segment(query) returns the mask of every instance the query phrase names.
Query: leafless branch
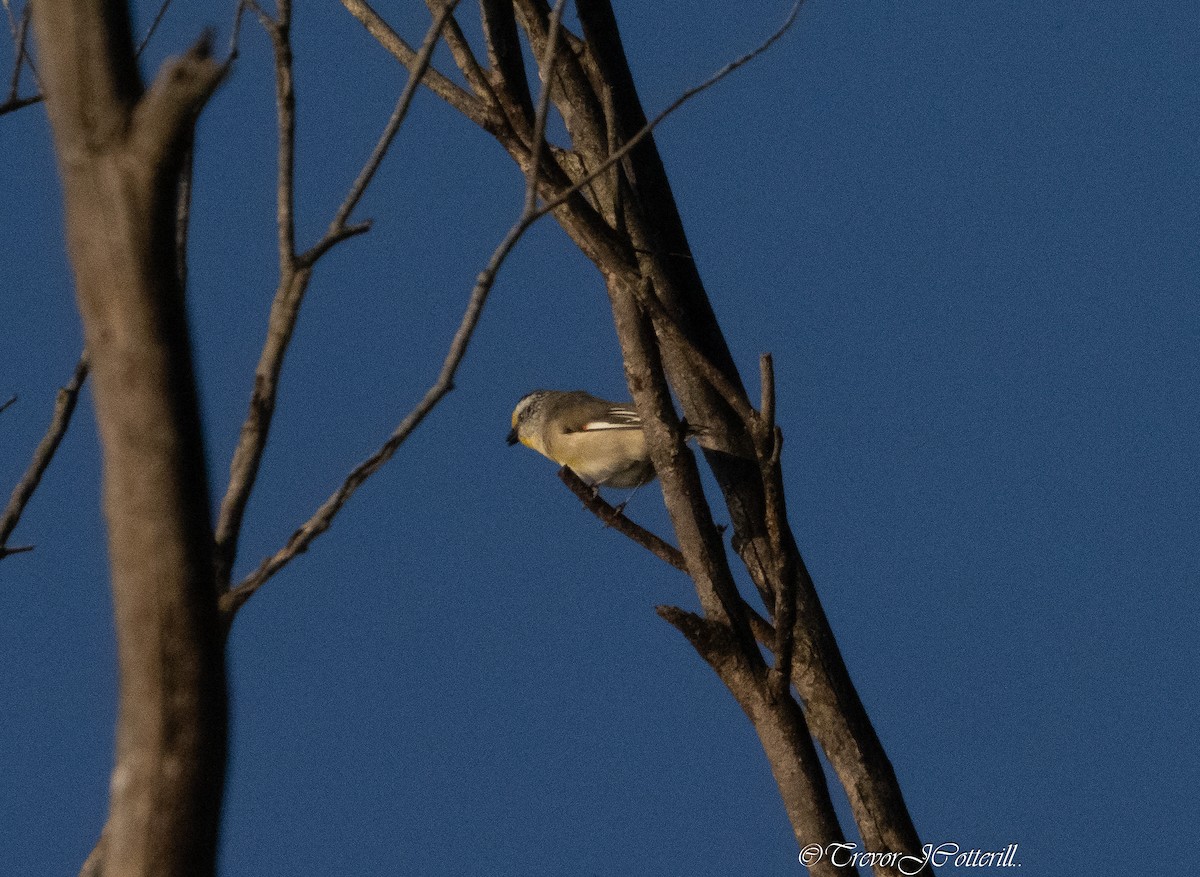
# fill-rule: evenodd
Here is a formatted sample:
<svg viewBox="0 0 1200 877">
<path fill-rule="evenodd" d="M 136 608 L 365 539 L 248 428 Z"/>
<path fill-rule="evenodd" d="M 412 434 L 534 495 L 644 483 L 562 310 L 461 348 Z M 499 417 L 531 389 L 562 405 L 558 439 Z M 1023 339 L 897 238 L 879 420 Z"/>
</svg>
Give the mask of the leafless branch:
<svg viewBox="0 0 1200 877">
<path fill-rule="evenodd" d="M 486 106 L 474 95 L 466 91 L 438 71 L 431 69 L 422 79 L 423 83 L 442 99 L 485 130 L 494 131 L 501 124 L 497 110 Z M 368 31 L 380 44 L 411 70 L 415 67 L 418 52 L 407 44 L 365 0 L 342 0 L 343 5 Z"/>
<path fill-rule="evenodd" d="M 607 502 L 593 487 L 588 485 L 566 466 L 558 470 L 558 476 L 583 504 L 592 513 L 607 526 L 627 537 L 673 567 L 687 574 L 687 565 L 681 552 L 660 537 L 628 518 L 624 513 Z"/>
<path fill-rule="evenodd" d="M 16 402 L 18 398 L 16 395 L 14 395 L 6 401 L 0 405 L 0 414 Z"/>
<path fill-rule="evenodd" d="M 36 82 L 37 78 L 37 71 L 33 61 L 28 52 L 29 25 L 31 18 L 31 7 L 28 2 L 23 7 L 19 18 L 14 14 L 9 0 L 0 0 L 4 8 L 14 49 L 14 57 L 7 98 L 0 104 L 0 116 L 40 102 L 42 98 L 40 94 L 26 97 L 18 97 L 23 66 L 28 66 Z"/>
<path fill-rule="evenodd" d="M 31 9 L 28 4 L 23 8 L 19 21 L 14 21 L 8 0 L 5 0 L 4 4 L 9 20 L 14 46 L 14 60 L 9 92 L 7 100 L 11 101 L 17 98 L 21 73 L 26 56 L 26 42 Z"/>
<path fill-rule="evenodd" d="M 573 142 L 577 145 L 599 145 L 605 141 L 605 121 L 600 100 L 575 51 L 583 52 L 583 43 L 564 28 L 561 33 L 555 33 L 555 38 L 567 41 L 572 50 L 561 53 L 561 63 L 556 70 L 557 82 L 555 102 Z M 546 0 L 514 0 L 514 6 L 519 20 L 529 39 L 533 52 L 539 56 L 545 54 L 545 47 L 551 35 L 551 9 Z"/>
<path fill-rule="evenodd" d="M 277 397 L 279 377 L 314 266 L 319 259 L 337 243 L 369 229 L 369 223 L 345 224 L 372 180 L 406 116 L 420 81 L 426 74 L 442 28 L 458 0 L 449 3 L 436 14 L 413 65 L 405 87 L 380 138 L 321 240 L 303 254 L 296 255 L 294 227 L 294 162 L 295 110 L 289 30 L 291 6 L 287 0 L 279 0 L 278 19 L 269 19 L 252 0 L 247 0 L 271 35 L 275 56 L 279 134 L 277 196 L 280 281 L 268 320 L 268 334 L 257 366 L 250 405 L 231 464 L 229 483 L 221 505 L 216 530 L 216 578 L 219 591 L 228 588 L 245 511 L 264 455 Z"/>
<path fill-rule="evenodd" d="M 438 6 L 434 13 L 433 21 L 424 39 L 404 88 L 378 142 L 352 185 L 323 238 L 299 259 L 302 264 L 310 265 L 339 241 L 369 229 L 369 222 L 347 228 L 348 218 L 361 199 L 381 164 L 406 117 L 421 81 L 428 71 L 439 37 L 459 0 L 450 0 Z"/>
<path fill-rule="evenodd" d="M 0 558 L 10 554 L 31 550 L 32 546 L 7 548 L 7 540 L 17 525 L 24 510 L 50 464 L 70 424 L 80 390 L 86 378 L 88 369 L 86 352 L 80 358 L 68 383 L 58 390 L 53 416 L 46 432 L 36 448 L 29 466 L 11 494 L 10 499 L 0 519 Z M 14 397 L 0 407 L 1 411 L 14 401 Z"/>
<path fill-rule="evenodd" d="M 0 103 L 0 116 L 16 111 L 28 106 L 42 102 L 43 98 L 41 94 L 24 98 L 17 98 Z"/>
<path fill-rule="evenodd" d="M 272 576 L 298 555 L 306 551 L 311 543 L 332 525 L 333 520 L 356 490 L 373 474 L 389 461 L 404 442 L 454 386 L 454 378 L 467 350 L 500 268 L 520 239 L 537 218 L 534 208 L 538 183 L 538 166 L 534 163 L 527 178 L 527 189 L 522 213 L 494 251 L 485 268 L 478 276 L 458 328 L 452 340 L 438 376 L 415 407 L 407 414 L 391 435 L 377 451 L 352 470 L 343 483 L 289 539 L 285 545 L 237 585 L 221 596 L 220 607 L 228 625 L 240 607 Z M 548 103 L 542 100 L 535 133 L 540 138 L 544 136 Z M 552 54 L 543 61 L 549 70 L 554 60 Z M 558 0 L 557 14 L 561 15 L 565 0 Z"/>
<path fill-rule="evenodd" d="M 485 74 L 456 18 L 450 14 L 442 34 L 456 65 L 464 74 L 476 97 L 495 107 L 497 101 Z M 426 0 L 426 4 L 432 12 L 454 6 L 457 0 Z"/>
<path fill-rule="evenodd" d="M 644 281 L 637 289 L 638 304 L 649 314 L 656 328 L 669 338 L 671 344 L 678 347 L 683 354 L 740 417 L 749 432 L 756 430 L 760 417 L 749 404 L 744 395 L 686 336 L 650 289 L 649 281 Z"/>
<path fill-rule="evenodd" d="M 148 45 L 171 4 L 172 0 L 164 0 L 151 24 L 143 38 L 135 50 L 135 57 L 140 57 L 143 52 Z"/>
<path fill-rule="evenodd" d="M 620 148 L 608 156 L 604 162 L 588 172 L 586 176 L 576 182 L 569 188 L 559 193 L 541 207 L 541 213 L 548 213 L 560 206 L 573 194 L 601 176 L 611 167 L 624 158 L 668 117 L 690 100 L 712 87 L 736 70 L 763 54 L 791 28 L 797 17 L 804 0 L 797 0 L 782 25 L 755 49 L 727 64 L 703 82 L 685 91 L 626 141 Z"/>
<path fill-rule="evenodd" d="M 566 0 L 558 0 L 551 14 L 549 26 L 549 34 L 540 63 L 540 74 L 543 84 L 539 97 L 535 117 L 535 123 L 531 141 L 531 152 L 523 212 L 522 217 L 536 218 L 537 199 L 543 154 L 546 147 L 545 133 L 551 96 L 553 89 L 553 74 L 558 56 L 557 52 L 562 15 Z"/>
<path fill-rule="evenodd" d="M 481 19 L 493 78 L 502 98 L 504 109 L 511 125 L 517 130 L 523 130 L 532 124 L 534 117 L 534 109 L 511 0 L 480 0 Z"/>
<path fill-rule="evenodd" d="M 765 353 L 760 356 L 760 418 L 764 429 L 769 432 L 775 429 L 775 380 L 773 359 L 770 353 Z"/>
<path fill-rule="evenodd" d="M 265 582 L 299 554 L 307 550 L 314 539 L 329 528 L 334 518 L 362 483 L 384 465 L 441 400 L 454 388 L 453 380 L 469 344 L 500 267 L 532 222 L 523 216 L 509 231 L 493 253 L 488 264 L 478 277 L 457 331 L 452 341 L 438 376 L 415 407 L 407 414 L 392 434 L 377 451 L 352 470 L 343 483 L 289 539 L 284 547 L 260 564 L 258 568 L 221 597 L 221 609 L 228 622 L 236 611 Z"/>
</svg>

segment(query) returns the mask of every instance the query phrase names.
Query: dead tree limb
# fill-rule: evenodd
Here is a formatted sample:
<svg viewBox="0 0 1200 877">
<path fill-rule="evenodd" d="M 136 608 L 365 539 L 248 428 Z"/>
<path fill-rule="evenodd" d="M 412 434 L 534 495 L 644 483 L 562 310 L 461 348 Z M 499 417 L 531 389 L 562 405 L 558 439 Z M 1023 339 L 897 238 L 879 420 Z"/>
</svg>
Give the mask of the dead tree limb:
<svg viewBox="0 0 1200 877">
<path fill-rule="evenodd" d="M 506 259 L 526 232 L 545 212 L 538 210 L 537 193 L 541 184 L 539 151 L 536 147 L 526 169 L 526 190 L 520 215 L 495 249 L 488 263 L 478 276 L 457 330 L 451 341 L 439 373 L 420 400 L 377 451 L 353 469 L 340 486 L 287 541 L 283 547 L 262 562 L 256 570 L 221 595 L 220 605 L 226 624 L 230 624 L 238 609 L 270 578 L 298 555 L 306 551 L 313 541 L 331 526 L 334 519 L 357 489 L 390 459 L 411 434 L 454 387 L 454 378 L 464 358 L 497 276 Z M 436 10 L 434 24 L 423 44 L 417 65 L 399 105 L 406 109 L 423 71 L 422 62 L 427 65 L 438 34 L 455 3 L 447 3 Z M 550 102 L 550 85 L 545 85 L 539 101 L 532 133 L 535 144 L 544 141 Z M 332 234 L 349 213 L 365 182 L 362 174 L 331 227 Z M 541 61 L 548 82 L 557 54 L 555 41 L 550 40 Z M 559 0 L 553 14 L 557 23 L 566 0 Z M 393 132 L 384 137 L 390 142 Z"/>
<path fill-rule="evenodd" d="M 434 19 L 414 60 L 409 78 L 377 144 L 350 189 L 324 236 L 305 253 L 297 253 L 294 226 L 295 103 L 290 36 L 291 0 L 280 0 L 276 19 L 256 10 L 273 43 L 278 121 L 277 233 L 280 282 L 268 318 L 268 330 L 256 369 L 249 407 L 230 466 L 229 480 L 216 525 L 215 577 L 217 589 L 226 608 L 242 604 L 233 598 L 227 598 L 245 512 L 265 452 L 277 398 L 280 375 L 316 262 L 336 244 L 369 229 L 369 223 L 348 224 L 349 217 L 373 178 L 405 118 L 422 78 L 427 74 L 442 29 L 457 1 L 448 4 L 433 15 Z"/>
</svg>

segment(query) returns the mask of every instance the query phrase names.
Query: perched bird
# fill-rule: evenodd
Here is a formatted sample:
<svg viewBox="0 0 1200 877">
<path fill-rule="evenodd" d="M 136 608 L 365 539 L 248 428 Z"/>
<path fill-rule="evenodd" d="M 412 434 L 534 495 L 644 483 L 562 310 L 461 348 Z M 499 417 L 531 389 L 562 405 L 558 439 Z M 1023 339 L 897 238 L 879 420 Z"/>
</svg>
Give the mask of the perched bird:
<svg viewBox="0 0 1200 877">
<path fill-rule="evenodd" d="M 591 485 L 632 489 L 648 482 L 655 476 L 640 418 L 631 404 L 620 404 L 601 399 L 583 391 L 538 390 L 524 396 L 515 407 L 507 440 L 509 445 L 519 442 L 572 471 Z"/>
</svg>

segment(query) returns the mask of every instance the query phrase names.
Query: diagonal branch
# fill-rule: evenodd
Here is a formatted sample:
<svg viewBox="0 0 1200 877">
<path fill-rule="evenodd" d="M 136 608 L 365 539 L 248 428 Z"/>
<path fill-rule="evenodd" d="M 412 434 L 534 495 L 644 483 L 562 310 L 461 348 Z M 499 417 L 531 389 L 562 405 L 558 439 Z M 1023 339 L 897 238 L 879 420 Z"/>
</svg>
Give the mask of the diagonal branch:
<svg viewBox="0 0 1200 877">
<path fill-rule="evenodd" d="M 484 105 L 476 96 L 466 91 L 438 71 L 431 69 L 422 79 L 423 83 L 442 99 L 480 127 L 490 132 L 498 129 L 501 123 L 497 111 Z M 418 52 L 408 45 L 365 0 L 342 0 L 343 5 L 385 49 L 411 70 L 415 68 Z"/>
<path fill-rule="evenodd" d="M 7 548 L 7 540 L 17 525 L 24 510 L 50 464 L 70 424 L 79 393 L 86 378 L 88 370 L 87 356 L 85 352 L 80 358 L 68 383 L 59 389 L 52 418 L 46 432 L 36 448 L 31 461 L 23 476 L 13 490 L 9 502 L 0 518 L 0 558 L 23 551 L 31 550 L 32 546 Z M 1 412 L 13 402 L 14 398 L 0 407 Z"/>
<path fill-rule="evenodd" d="M 322 239 L 299 258 L 302 264 L 310 265 L 337 243 L 355 234 L 365 232 L 369 227 L 369 222 L 347 227 L 349 217 L 372 181 L 406 117 L 421 81 L 429 69 L 439 36 L 447 25 L 459 0 L 450 0 L 435 10 L 433 21 L 423 41 L 410 75 L 393 111 L 377 143 L 354 182 Z"/>
<path fill-rule="evenodd" d="M 478 276 L 459 325 L 437 377 L 421 399 L 378 450 L 351 471 L 342 484 L 289 539 L 283 548 L 262 562 L 256 570 L 220 597 L 220 608 L 228 626 L 237 611 L 264 583 L 299 554 L 305 552 L 313 541 L 330 527 L 334 519 L 356 490 L 372 475 L 386 464 L 412 433 L 454 387 L 454 377 L 465 356 L 487 300 L 502 265 L 524 234 L 537 219 L 536 194 L 539 184 L 539 165 L 535 161 L 529 169 L 523 211 L 496 248 L 484 269 Z M 535 137 L 543 139 L 548 109 L 548 97 L 543 95 L 535 125 Z M 548 56 L 543 62 L 547 70 L 553 67 L 555 42 L 551 41 Z M 555 14 L 559 17 L 566 0 L 558 0 Z"/>
<path fill-rule="evenodd" d="M 690 341 L 676 322 L 667 312 L 661 301 L 652 292 L 649 281 L 645 281 L 635 289 L 638 303 L 651 317 L 656 330 L 666 335 L 672 345 L 678 348 L 691 364 L 721 395 L 742 420 L 748 431 L 756 432 L 760 421 L 759 414 L 753 410 L 742 392 Z"/>
<path fill-rule="evenodd" d="M 624 535 L 657 557 L 683 573 L 688 574 L 687 564 L 681 552 L 660 537 L 625 516 L 622 511 L 610 505 L 595 489 L 584 482 L 570 468 L 564 467 L 558 471 L 558 476 L 583 504 L 590 511 L 605 525 Z"/>
<path fill-rule="evenodd" d="M 422 78 L 427 72 L 441 31 L 458 0 L 453 0 L 436 13 L 402 93 L 377 143 L 323 237 L 302 255 L 295 254 L 293 217 L 295 100 L 292 89 L 291 56 L 286 17 L 291 8 L 280 2 L 280 20 L 265 22 L 275 45 L 280 138 L 278 187 L 280 282 L 268 319 L 268 333 L 256 370 L 250 406 L 230 467 L 230 480 L 221 506 L 216 529 L 215 571 L 218 590 L 228 589 L 245 511 L 256 480 L 266 446 L 276 402 L 282 366 L 316 262 L 337 243 L 369 229 L 369 223 L 347 225 L 348 219 L 375 175 L 407 114 Z"/>
<path fill-rule="evenodd" d="M 377 451 L 352 470 L 343 483 L 288 540 L 284 547 L 262 562 L 258 568 L 220 598 L 220 606 L 228 624 L 238 609 L 270 578 L 299 554 L 305 552 L 314 539 L 330 528 L 335 517 L 360 485 L 389 461 L 404 442 L 454 386 L 454 377 L 465 355 L 487 299 L 502 264 L 530 225 L 532 221 L 522 216 L 497 247 L 487 265 L 478 277 L 459 325 L 437 377 L 419 402 L 404 418 L 391 435 Z"/>
<path fill-rule="evenodd" d="M 483 69 L 456 19 L 451 13 L 444 29 L 443 36 L 456 65 L 464 75 L 477 98 L 493 106 L 497 103 L 495 95 Z M 431 12 L 435 13 L 449 6 L 451 11 L 459 0 L 425 0 Z"/>
<path fill-rule="evenodd" d="M 487 46 L 489 62 L 506 113 L 512 125 L 518 130 L 522 130 L 531 124 L 534 118 L 534 108 L 511 0 L 480 0 L 481 21 Z"/>
<path fill-rule="evenodd" d="M 804 0 L 796 0 L 789 14 L 781 26 L 756 48 L 725 65 L 704 81 L 683 92 L 670 104 L 624 141 L 621 147 L 609 155 L 603 163 L 590 170 L 587 175 L 543 205 L 542 211 L 548 213 L 560 206 L 572 195 L 601 176 L 608 170 L 627 156 L 667 118 L 689 101 L 715 85 L 733 72 L 756 58 L 766 51 L 793 26 Z"/>
<path fill-rule="evenodd" d="M 23 10 L 19 20 L 14 19 L 8 0 L 4 0 L 4 6 L 9 19 L 10 29 L 15 51 L 14 60 L 7 101 L 11 102 L 17 98 L 20 84 L 21 74 L 26 57 L 26 45 L 31 9 L 27 3 Z"/>
<path fill-rule="evenodd" d="M 173 0 L 163 0 L 163 1 L 156 15 L 143 38 L 135 50 L 135 56 L 139 58 L 148 45 L 164 17 Z"/>
<path fill-rule="evenodd" d="M 594 148 L 605 142 L 605 121 L 600 98 L 593 89 L 579 59 L 573 51 L 562 52 L 562 63 L 558 71 L 559 87 L 556 103 L 565 125 L 576 147 Z M 546 0 L 514 0 L 514 6 L 534 52 L 540 55 L 545 54 L 545 46 L 553 31 L 551 10 Z M 561 38 L 572 41 L 572 35 L 564 34 Z M 558 40 L 561 36 L 554 32 L 554 38 Z"/>
</svg>

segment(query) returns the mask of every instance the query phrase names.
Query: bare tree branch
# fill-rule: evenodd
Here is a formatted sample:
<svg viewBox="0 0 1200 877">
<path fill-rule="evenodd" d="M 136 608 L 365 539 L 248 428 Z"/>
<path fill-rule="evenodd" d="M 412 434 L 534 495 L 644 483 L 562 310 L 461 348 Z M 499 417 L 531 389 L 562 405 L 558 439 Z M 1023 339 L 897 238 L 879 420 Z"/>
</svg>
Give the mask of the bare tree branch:
<svg viewBox="0 0 1200 877">
<path fill-rule="evenodd" d="M 216 581 L 219 592 L 228 591 L 244 515 L 266 447 L 277 396 L 282 367 L 315 264 L 330 249 L 339 242 L 369 229 L 369 224 L 346 225 L 347 220 L 373 178 L 409 110 L 419 84 L 428 71 L 439 35 L 457 0 L 436 13 L 411 70 L 408 80 L 381 136 L 321 240 L 303 254 L 295 254 L 293 209 L 294 181 L 295 96 L 292 85 L 291 54 L 289 38 L 290 2 L 279 0 L 279 20 L 266 19 L 265 25 L 272 37 L 275 53 L 279 134 L 278 209 L 280 282 L 268 319 L 268 332 L 257 367 L 250 405 L 230 467 L 230 479 L 219 513 L 216 531 Z"/>
<path fill-rule="evenodd" d="M 680 351 L 741 418 L 748 431 L 755 431 L 760 421 L 759 415 L 749 404 L 743 391 L 732 383 L 687 337 L 674 319 L 667 312 L 661 301 L 653 293 L 647 280 L 636 287 L 638 304 L 650 314 L 656 330 L 666 336 L 670 344 L 677 347 Z"/>
<path fill-rule="evenodd" d="M 37 80 L 37 72 L 34 63 L 27 50 L 27 44 L 31 14 L 31 6 L 27 2 L 22 9 L 19 20 L 14 14 L 9 0 L 0 0 L 5 10 L 14 49 L 14 58 L 7 98 L 0 105 L 0 116 L 40 102 L 42 98 L 40 94 L 27 97 L 18 96 L 22 71 L 26 64 Z"/>
<path fill-rule="evenodd" d="M 156 15 L 143 38 L 135 50 L 135 56 L 139 58 L 148 45 L 171 4 L 172 0 L 164 0 L 159 9 Z"/>
<path fill-rule="evenodd" d="M 477 97 L 466 91 L 436 70 L 431 70 L 421 79 L 427 87 L 462 114 L 485 130 L 494 131 L 501 125 L 497 110 L 484 106 Z M 368 31 L 378 42 L 410 70 L 415 68 L 418 53 L 409 46 L 377 13 L 365 0 L 342 0 L 343 5 Z"/>
<path fill-rule="evenodd" d="M 845 841 L 832 804 L 822 768 L 799 706 L 790 697 L 781 700 L 727 626 L 672 606 L 658 606 L 657 613 L 681 632 L 726 685 L 755 727 L 767 756 L 799 845 L 815 844 L 825 849 Z M 858 874 L 858 869 L 848 862 L 838 865 L 828 856 L 807 866 L 812 877 L 851 877 Z"/>
<path fill-rule="evenodd" d="M 583 504 L 590 511 L 607 526 L 624 535 L 657 557 L 683 573 L 688 574 L 686 562 L 681 552 L 657 535 L 642 527 L 605 501 L 596 489 L 586 483 L 567 467 L 558 470 L 558 476 Z"/>
<path fill-rule="evenodd" d="M 382 467 L 436 406 L 454 387 L 454 377 L 463 359 L 489 294 L 502 264 L 533 221 L 524 216 L 515 223 L 495 250 L 486 267 L 479 275 L 438 376 L 415 407 L 408 413 L 391 435 L 377 451 L 352 470 L 343 483 L 288 540 L 284 547 L 262 562 L 258 568 L 220 598 L 221 610 L 229 624 L 234 614 L 258 588 L 299 554 L 307 550 L 312 541 L 330 527 L 334 518 L 360 485 Z"/>
<path fill-rule="evenodd" d="M 562 62 L 556 69 L 558 81 L 558 95 L 554 101 L 578 152 L 581 145 L 586 149 L 602 145 L 606 138 L 606 126 L 600 100 L 574 51 L 562 52 Z M 533 52 L 539 56 L 544 55 L 546 44 L 552 33 L 555 39 L 570 39 L 566 30 L 560 36 L 552 25 L 550 6 L 543 0 L 513 0 L 519 22 L 529 38 Z"/>
<path fill-rule="evenodd" d="M 19 399 L 15 394 L 6 401 L 0 405 L 0 413 L 2 413 L 9 407 L 15 403 Z"/>
<path fill-rule="evenodd" d="M 506 115 L 514 130 L 524 130 L 533 124 L 535 113 L 525 67 L 512 4 L 509 0 L 480 0 L 481 21 L 488 50 L 489 63 L 492 69 L 491 81 L 498 92 Z"/>
<path fill-rule="evenodd" d="M 15 51 L 9 91 L 7 100 L 11 101 L 17 99 L 21 74 L 26 57 L 26 41 L 31 10 L 28 4 L 23 7 L 20 20 L 15 22 L 8 0 L 4 0 L 4 5 L 8 18 Z"/>
<path fill-rule="evenodd" d="M 484 72 L 456 18 L 450 14 L 443 31 L 443 37 L 456 64 L 463 73 L 477 98 L 494 107 L 498 103 Z M 456 5 L 457 0 L 426 0 L 427 7 L 436 14 L 440 10 Z"/>
<path fill-rule="evenodd" d="M 553 211 L 575 192 L 601 177 L 605 172 L 623 159 L 631 152 L 667 118 L 689 101 L 718 83 L 733 72 L 761 55 L 783 36 L 794 24 L 804 0 L 796 0 L 789 14 L 781 26 L 757 47 L 748 53 L 728 63 L 703 82 L 684 91 L 670 104 L 623 142 L 619 149 L 607 156 L 603 163 L 589 170 L 587 174 L 568 189 L 558 193 L 541 208 L 544 213 Z"/>
<path fill-rule="evenodd" d="M 391 435 L 377 451 L 352 470 L 343 483 L 289 539 L 282 549 L 262 562 L 256 570 L 221 596 L 220 607 L 228 625 L 241 606 L 271 577 L 299 554 L 307 550 L 312 541 L 328 529 L 337 515 L 360 485 L 389 461 L 403 443 L 437 405 L 454 387 L 454 378 L 467 350 L 500 268 L 520 239 L 536 219 L 536 192 L 539 185 L 539 163 L 530 164 L 522 213 L 497 247 L 476 281 L 459 326 L 452 340 L 438 376 L 415 407 L 408 413 Z M 548 110 L 548 95 L 540 102 L 535 127 L 535 138 L 543 138 Z M 543 64 L 545 69 L 552 70 L 556 43 L 551 40 Z M 555 21 L 560 17 L 566 0 L 558 0 Z"/>
<path fill-rule="evenodd" d="M 79 393 L 89 371 L 86 352 L 80 358 L 68 383 L 59 389 L 51 421 L 46 432 L 35 450 L 31 462 L 10 496 L 9 502 L 0 518 L 0 559 L 10 554 L 31 550 L 33 546 L 8 547 L 7 542 L 54 456 L 70 424 Z M 16 400 L 15 396 L 0 407 L 1 412 Z"/>
<path fill-rule="evenodd" d="M 4 115 L 41 102 L 43 98 L 41 94 L 30 97 L 11 99 L 0 104 L 0 116 Z"/>
<path fill-rule="evenodd" d="M 438 39 L 451 17 L 458 0 L 439 4 L 405 86 L 379 140 L 337 211 L 324 237 L 299 259 L 304 264 L 311 264 L 339 241 L 368 229 L 369 222 L 347 229 L 346 223 L 374 177 L 407 115 L 422 79 L 427 74 Z"/>
<path fill-rule="evenodd" d="M 624 265 L 633 271 L 635 261 L 626 241 L 614 232 L 595 208 L 576 189 L 551 208 L 567 229 L 577 229 L 576 242 L 590 258 Z M 514 132 L 513 125 L 497 107 L 487 107 L 482 110 L 460 107 L 461 100 L 446 96 L 441 90 L 434 88 L 435 92 L 481 128 L 494 136 L 527 175 L 531 151 L 528 137 Z M 405 66 L 410 66 L 415 54 L 372 10 L 359 0 L 343 0 L 343 4 L 365 24 L 369 24 L 368 31 Z M 544 151 L 540 172 L 542 196 L 551 197 L 571 186 L 571 180 L 549 153 Z M 564 30 L 569 42 L 573 38 Z M 472 100 L 473 96 L 458 90 Z"/>
</svg>

